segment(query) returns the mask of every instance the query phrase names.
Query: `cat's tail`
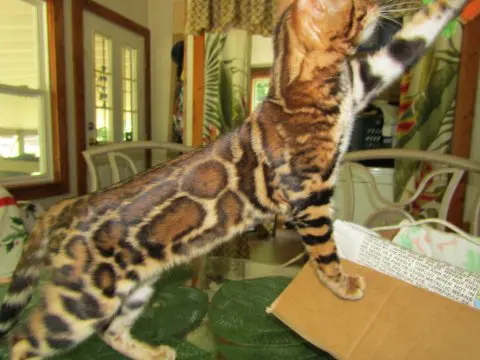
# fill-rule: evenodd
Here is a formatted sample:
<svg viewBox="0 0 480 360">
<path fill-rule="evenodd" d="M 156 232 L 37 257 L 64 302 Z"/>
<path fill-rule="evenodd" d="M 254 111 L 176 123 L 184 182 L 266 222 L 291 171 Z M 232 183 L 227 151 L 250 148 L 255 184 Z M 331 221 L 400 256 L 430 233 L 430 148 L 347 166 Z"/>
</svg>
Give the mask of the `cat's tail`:
<svg viewBox="0 0 480 360">
<path fill-rule="evenodd" d="M 47 234 L 47 229 L 45 225 L 45 216 L 41 216 L 37 221 L 35 226 L 29 238 L 25 244 L 25 247 L 14 272 L 12 278 L 8 291 L 3 299 L 0 311 L 0 338 L 7 334 L 17 321 L 18 317 L 22 311 L 28 304 L 39 281 L 41 269 L 48 245 Z"/>
</svg>

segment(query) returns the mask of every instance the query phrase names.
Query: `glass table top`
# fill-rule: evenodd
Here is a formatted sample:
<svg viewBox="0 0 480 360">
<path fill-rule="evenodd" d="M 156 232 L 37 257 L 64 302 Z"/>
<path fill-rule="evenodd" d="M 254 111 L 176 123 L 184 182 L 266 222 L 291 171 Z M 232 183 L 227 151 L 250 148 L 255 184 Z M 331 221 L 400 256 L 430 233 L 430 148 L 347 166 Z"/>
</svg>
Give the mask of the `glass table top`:
<svg viewBox="0 0 480 360">
<path fill-rule="evenodd" d="M 191 265 L 176 268 L 165 274 L 156 286 L 156 291 L 149 305 L 135 325 L 132 332 L 134 337 L 154 345 L 167 344 L 175 348 L 178 360 L 209 359 L 255 360 L 268 359 L 333 359 L 329 355 L 312 346 L 289 329 L 273 316 L 264 312 L 300 269 L 300 267 L 290 267 L 286 268 L 276 265 L 235 258 L 209 256 L 204 258 L 196 278 Z M 51 359 L 105 359 L 128 359 L 113 350 L 95 335 L 73 349 L 56 356 Z M 2 343 L 0 349 L 1 358 L 8 358 L 6 344 Z M 5 293 L 7 285 L 0 285 L 0 298 Z M 31 303 L 25 312 L 38 302 L 38 295 Z"/>
</svg>

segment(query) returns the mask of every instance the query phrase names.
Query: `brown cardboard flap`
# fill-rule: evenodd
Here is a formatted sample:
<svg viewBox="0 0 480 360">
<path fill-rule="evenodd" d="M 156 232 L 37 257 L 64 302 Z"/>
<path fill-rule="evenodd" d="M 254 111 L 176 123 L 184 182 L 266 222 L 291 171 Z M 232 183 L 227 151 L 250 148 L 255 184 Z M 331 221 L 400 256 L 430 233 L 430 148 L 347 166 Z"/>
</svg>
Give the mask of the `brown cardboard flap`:
<svg viewBox="0 0 480 360">
<path fill-rule="evenodd" d="M 436 359 L 480 359 L 480 311 L 474 309 L 367 268 L 344 260 L 343 264 L 348 273 L 364 275 L 367 285 L 365 297 L 359 301 L 348 301 L 340 299 L 320 283 L 312 266 L 308 262 L 272 305 L 270 311 L 283 322 L 308 341 L 339 359 L 375 359 L 379 360 L 398 359 L 421 360 Z"/>
</svg>

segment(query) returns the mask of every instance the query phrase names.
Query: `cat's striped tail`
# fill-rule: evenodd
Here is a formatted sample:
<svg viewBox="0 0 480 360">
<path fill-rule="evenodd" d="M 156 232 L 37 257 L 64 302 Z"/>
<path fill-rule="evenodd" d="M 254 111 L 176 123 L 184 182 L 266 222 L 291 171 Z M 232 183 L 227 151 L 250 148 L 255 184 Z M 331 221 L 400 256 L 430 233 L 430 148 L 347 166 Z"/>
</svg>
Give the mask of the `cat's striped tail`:
<svg viewBox="0 0 480 360">
<path fill-rule="evenodd" d="M 18 317 L 22 311 L 28 304 L 39 281 L 40 273 L 42 267 L 48 244 L 46 237 L 45 217 L 40 217 L 37 221 L 36 225 L 29 238 L 15 270 L 7 293 L 4 298 L 0 310 L 0 338 L 7 334 L 17 321 Z"/>
</svg>

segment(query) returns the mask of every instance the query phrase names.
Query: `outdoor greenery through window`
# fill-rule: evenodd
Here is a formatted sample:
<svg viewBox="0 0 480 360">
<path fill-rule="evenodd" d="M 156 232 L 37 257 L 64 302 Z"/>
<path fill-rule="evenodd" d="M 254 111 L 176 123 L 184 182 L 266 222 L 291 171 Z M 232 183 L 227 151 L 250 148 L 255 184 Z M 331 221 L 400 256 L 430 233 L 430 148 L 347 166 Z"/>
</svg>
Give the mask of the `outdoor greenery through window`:
<svg viewBox="0 0 480 360">
<path fill-rule="evenodd" d="M 268 77 L 260 77 L 252 80 L 252 92 L 251 107 L 251 111 L 254 111 L 259 104 L 264 100 L 268 93 L 270 84 L 270 78 Z"/>
</svg>

